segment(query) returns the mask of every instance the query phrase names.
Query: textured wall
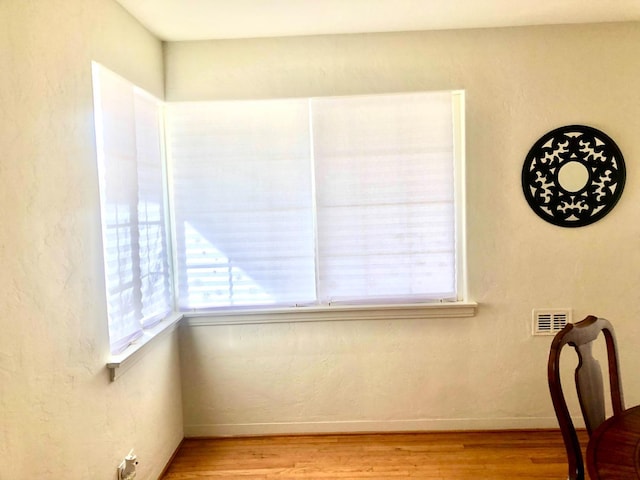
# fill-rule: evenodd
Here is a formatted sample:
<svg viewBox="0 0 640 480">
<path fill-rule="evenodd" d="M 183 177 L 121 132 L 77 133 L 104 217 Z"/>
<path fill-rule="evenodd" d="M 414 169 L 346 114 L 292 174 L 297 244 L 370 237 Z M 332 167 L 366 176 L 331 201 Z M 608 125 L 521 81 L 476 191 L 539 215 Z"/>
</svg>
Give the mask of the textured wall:
<svg viewBox="0 0 640 480">
<path fill-rule="evenodd" d="M 155 479 L 183 436 L 177 335 L 168 336 L 118 381 L 110 384 L 105 366 L 109 352 L 103 279 L 91 79 L 91 60 L 99 61 L 158 95 L 163 93 L 162 45 L 111 0 L 0 1 L 0 219 L 0 261 L 0 477 L 10 479 L 112 479 L 118 464 L 133 446 L 140 457 L 140 479 Z"/>
<path fill-rule="evenodd" d="M 288 97 L 462 88 L 467 94 L 467 232 L 470 294 L 481 305 L 475 318 L 258 325 L 183 327 L 181 346 L 186 434 L 423 428 L 487 428 L 553 426 L 555 422 L 545 382 L 549 337 L 531 337 L 531 308 L 571 307 L 577 320 L 590 313 L 611 318 L 619 331 L 623 380 L 629 404 L 640 403 L 640 382 L 632 370 L 640 361 L 640 304 L 637 291 L 640 278 L 640 216 L 638 119 L 640 115 L 640 23 L 614 24 L 221 41 L 169 44 L 166 50 L 166 91 L 168 100 Z M 627 188 L 616 208 L 600 222 L 580 229 L 563 229 L 544 222 L 529 209 L 520 188 L 520 173 L 527 150 L 543 134 L 558 126 L 582 122 L 605 131 L 617 141 L 628 162 Z"/>
</svg>

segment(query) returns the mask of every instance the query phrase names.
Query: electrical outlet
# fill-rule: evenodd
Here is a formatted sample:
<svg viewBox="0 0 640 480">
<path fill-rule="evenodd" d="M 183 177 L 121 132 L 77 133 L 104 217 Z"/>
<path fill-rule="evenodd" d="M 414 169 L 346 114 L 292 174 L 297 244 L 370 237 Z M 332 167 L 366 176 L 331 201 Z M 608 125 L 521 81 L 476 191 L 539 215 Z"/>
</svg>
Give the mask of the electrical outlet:
<svg viewBox="0 0 640 480">
<path fill-rule="evenodd" d="M 134 480 L 136 477 L 136 467 L 139 463 L 135 454 L 134 454 L 132 449 L 129 453 L 124 459 L 122 463 L 118 467 L 118 480 Z"/>
</svg>

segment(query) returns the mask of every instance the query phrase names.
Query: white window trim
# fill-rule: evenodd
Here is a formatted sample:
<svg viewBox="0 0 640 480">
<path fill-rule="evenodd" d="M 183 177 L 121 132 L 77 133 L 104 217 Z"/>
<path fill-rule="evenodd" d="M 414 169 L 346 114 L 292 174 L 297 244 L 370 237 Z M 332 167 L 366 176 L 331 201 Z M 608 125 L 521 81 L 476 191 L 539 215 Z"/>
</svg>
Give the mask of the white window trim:
<svg viewBox="0 0 640 480">
<path fill-rule="evenodd" d="M 457 296 L 460 302 L 465 302 L 469 300 L 468 283 L 466 236 L 466 213 L 467 209 L 466 202 L 466 151 L 465 108 L 466 102 L 464 90 L 452 90 L 454 123 L 454 145 L 454 191 L 455 197 L 454 204 L 455 208 L 456 254 Z"/>
<path fill-rule="evenodd" d="M 275 309 L 237 310 L 198 312 L 183 313 L 187 326 L 203 326 L 259 324 L 313 322 L 326 321 L 383 320 L 391 319 L 396 320 L 424 319 L 433 318 L 461 318 L 475 316 L 479 304 L 471 301 L 452 302 L 376 305 L 354 305 L 299 307 Z"/>
<path fill-rule="evenodd" d="M 122 353 L 115 355 L 111 355 L 106 365 L 109 371 L 111 381 L 114 381 L 125 373 L 145 355 L 149 351 L 149 347 L 157 343 L 159 339 L 164 337 L 174 331 L 177 326 L 184 315 L 181 313 L 174 312 L 153 327 L 144 329 L 143 336 L 131 343 Z"/>
</svg>

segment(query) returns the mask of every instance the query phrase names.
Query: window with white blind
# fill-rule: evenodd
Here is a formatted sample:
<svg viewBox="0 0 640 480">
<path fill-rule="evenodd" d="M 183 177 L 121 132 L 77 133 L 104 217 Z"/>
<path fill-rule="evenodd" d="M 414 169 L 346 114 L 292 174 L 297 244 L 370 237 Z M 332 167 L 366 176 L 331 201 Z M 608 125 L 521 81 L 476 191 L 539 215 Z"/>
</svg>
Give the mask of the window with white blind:
<svg viewBox="0 0 640 480">
<path fill-rule="evenodd" d="M 167 104 L 167 141 L 171 160 L 178 294 L 179 307 L 184 310 L 259 305 L 289 305 L 314 303 L 316 294 L 312 165 L 310 157 L 309 109 L 307 100 L 231 102 Z"/>
<path fill-rule="evenodd" d="M 119 353 L 176 308 L 182 312 L 296 306 L 414 304 L 465 300 L 461 227 L 463 223 L 463 93 L 457 91 L 279 100 L 162 103 L 125 80 L 94 63 L 95 118 L 111 353 Z M 165 187 L 165 168 L 169 176 L 170 194 Z M 174 221 L 169 232 L 169 216 Z"/>
<path fill-rule="evenodd" d="M 107 303 L 111 354 L 119 353 L 172 310 L 166 227 L 164 165 L 162 142 L 161 112 L 162 106 L 158 100 L 94 62 L 93 68 L 96 140 L 100 190 Z"/>
<path fill-rule="evenodd" d="M 166 108 L 167 145 L 170 157 L 175 236 L 178 308 L 183 311 L 223 308 L 276 307 L 340 304 L 415 303 L 463 299 L 460 229 L 461 223 L 463 92 L 449 91 L 400 94 L 284 100 L 167 103 Z"/>
</svg>

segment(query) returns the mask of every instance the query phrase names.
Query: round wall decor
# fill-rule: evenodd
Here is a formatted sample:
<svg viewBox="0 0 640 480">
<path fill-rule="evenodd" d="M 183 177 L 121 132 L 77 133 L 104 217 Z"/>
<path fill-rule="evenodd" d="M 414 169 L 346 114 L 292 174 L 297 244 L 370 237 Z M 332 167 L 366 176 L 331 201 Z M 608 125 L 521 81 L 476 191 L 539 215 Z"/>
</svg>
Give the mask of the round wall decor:
<svg viewBox="0 0 640 480">
<path fill-rule="evenodd" d="M 522 172 L 522 188 L 527 201 L 535 213 L 543 219 L 553 224 L 564 227 L 581 227 L 596 222 L 612 210 L 622 194 L 626 177 L 625 163 L 621 151 L 612 139 L 604 133 L 594 128 L 581 125 L 571 125 L 558 128 L 547 133 L 534 144 L 526 157 Z"/>
</svg>

